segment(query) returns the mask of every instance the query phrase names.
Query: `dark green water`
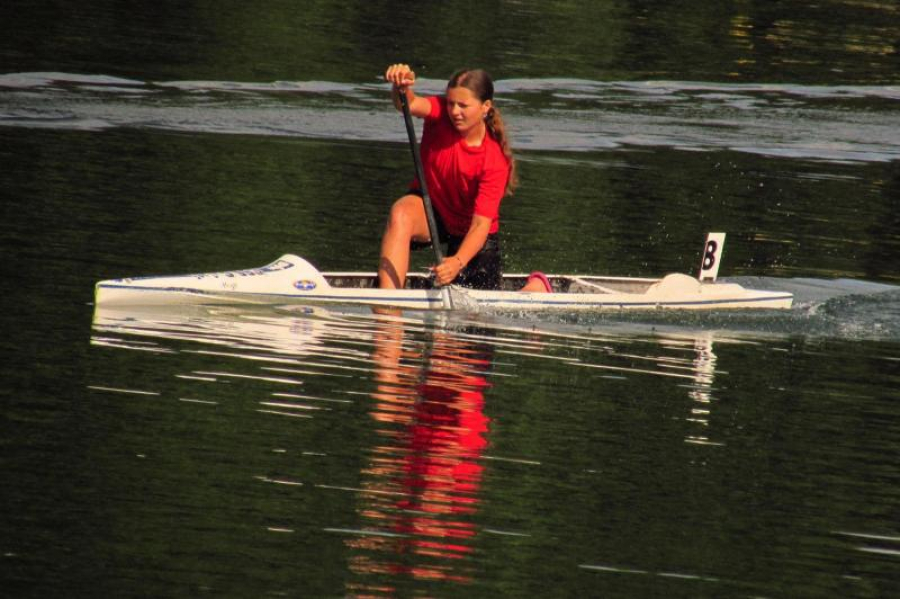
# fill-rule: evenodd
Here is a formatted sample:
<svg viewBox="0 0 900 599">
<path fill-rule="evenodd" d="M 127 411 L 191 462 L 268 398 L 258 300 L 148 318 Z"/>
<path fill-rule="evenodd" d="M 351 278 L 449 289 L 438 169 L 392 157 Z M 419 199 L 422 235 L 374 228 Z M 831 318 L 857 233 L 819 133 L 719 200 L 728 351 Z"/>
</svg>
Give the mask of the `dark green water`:
<svg viewBox="0 0 900 599">
<path fill-rule="evenodd" d="M 892 1 L 483 3 L 304 3 L 165 2 L 136 6 L 94 0 L 69 9 L 48 1 L 0 5 L 0 247 L 3 251 L 0 352 L 0 581 L 7 596 L 292 596 L 890 597 L 896 593 L 900 551 L 900 289 L 899 9 Z M 696 271 L 706 231 L 729 232 L 721 274 L 747 285 L 792 290 L 798 301 L 790 312 L 733 314 L 511 314 L 378 316 L 362 310 L 284 308 L 93 312 L 92 283 L 110 277 L 254 267 L 291 251 L 328 270 L 372 269 L 387 208 L 412 176 L 401 118 L 390 109 L 377 74 L 398 58 L 412 63 L 431 92 L 461 63 L 492 70 L 520 160 L 521 191 L 503 203 L 502 232 L 507 269 L 642 276 Z"/>
</svg>

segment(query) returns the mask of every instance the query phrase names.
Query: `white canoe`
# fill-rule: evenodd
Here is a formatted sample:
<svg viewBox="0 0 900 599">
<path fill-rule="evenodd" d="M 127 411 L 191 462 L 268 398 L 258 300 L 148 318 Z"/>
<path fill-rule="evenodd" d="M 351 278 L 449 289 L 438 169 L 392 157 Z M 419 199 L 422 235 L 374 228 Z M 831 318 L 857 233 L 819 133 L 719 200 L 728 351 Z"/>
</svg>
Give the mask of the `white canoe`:
<svg viewBox="0 0 900 599">
<path fill-rule="evenodd" d="M 137 277 L 100 281 L 95 286 L 95 302 L 97 306 L 120 306 L 194 304 L 276 304 L 289 302 L 374 305 L 422 310 L 441 309 L 445 307 L 441 289 L 433 287 L 428 274 L 409 274 L 406 289 L 392 290 L 377 289 L 375 272 L 321 272 L 303 258 L 288 253 L 266 266 L 252 269 L 161 277 Z M 554 293 L 531 293 L 518 291 L 528 278 L 525 274 L 504 274 L 502 290 L 457 289 L 452 295 L 455 307 L 470 309 L 521 310 L 676 309 L 789 309 L 794 296 L 787 292 L 748 289 L 734 283 L 702 281 L 684 274 L 672 274 L 656 279 L 567 275 L 548 275 L 554 289 Z"/>
</svg>

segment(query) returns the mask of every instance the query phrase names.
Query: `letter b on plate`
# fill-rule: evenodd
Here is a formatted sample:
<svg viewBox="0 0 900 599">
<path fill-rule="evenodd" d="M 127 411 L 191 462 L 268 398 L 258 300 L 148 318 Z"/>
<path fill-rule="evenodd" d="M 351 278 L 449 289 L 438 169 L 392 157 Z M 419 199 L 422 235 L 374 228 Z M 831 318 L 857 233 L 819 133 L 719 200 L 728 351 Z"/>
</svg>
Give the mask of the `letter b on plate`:
<svg viewBox="0 0 900 599">
<path fill-rule="evenodd" d="M 699 277 L 700 281 L 715 281 L 717 276 L 726 233 L 708 233 L 702 259 Z"/>
</svg>

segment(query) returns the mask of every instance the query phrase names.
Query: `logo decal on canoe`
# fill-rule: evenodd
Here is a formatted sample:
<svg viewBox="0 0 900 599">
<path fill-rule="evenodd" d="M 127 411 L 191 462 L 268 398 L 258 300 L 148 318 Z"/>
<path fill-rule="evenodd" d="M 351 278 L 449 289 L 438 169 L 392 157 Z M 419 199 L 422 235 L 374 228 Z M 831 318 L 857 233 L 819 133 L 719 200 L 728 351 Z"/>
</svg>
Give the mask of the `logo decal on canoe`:
<svg viewBox="0 0 900 599">
<path fill-rule="evenodd" d="M 295 281 L 293 285 L 297 289 L 301 291 L 308 291 L 312 290 L 316 288 L 316 283 L 312 280 L 301 280 Z"/>
</svg>

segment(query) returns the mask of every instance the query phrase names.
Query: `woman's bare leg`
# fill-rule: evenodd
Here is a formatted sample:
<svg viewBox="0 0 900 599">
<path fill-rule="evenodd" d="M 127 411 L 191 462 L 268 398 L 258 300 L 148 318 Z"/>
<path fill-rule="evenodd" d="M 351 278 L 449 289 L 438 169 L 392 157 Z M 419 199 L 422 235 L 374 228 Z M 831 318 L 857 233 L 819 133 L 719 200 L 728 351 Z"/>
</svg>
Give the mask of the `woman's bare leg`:
<svg viewBox="0 0 900 599">
<path fill-rule="evenodd" d="M 380 260 L 378 270 L 379 288 L 403 288 L 405 281 L 409 266 L 410 250 L 410 242 L 414 240 L 424 242 L 430 239 L 422 198 L 416 195 L 406 195 L 397 200 L 392 207 L 382 239 Z"/>
<path fill-rule="evenodd" d="M 538 271 L 534 271 L 528 278 L 525 285 L 519 290 L 526 292 L 552 292 L 552 288 L 551 284 L 544 274 Z"/>
<path fill-rule="evenodd" d="M 547 290 L 544 284 L 540 280 L 536 279 L 528 279 L 527 283 L 519 291 L 532 292 L 546 292 Z"/>
</svg>

